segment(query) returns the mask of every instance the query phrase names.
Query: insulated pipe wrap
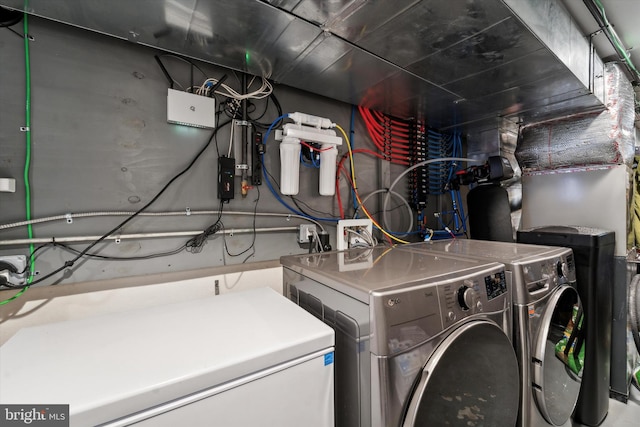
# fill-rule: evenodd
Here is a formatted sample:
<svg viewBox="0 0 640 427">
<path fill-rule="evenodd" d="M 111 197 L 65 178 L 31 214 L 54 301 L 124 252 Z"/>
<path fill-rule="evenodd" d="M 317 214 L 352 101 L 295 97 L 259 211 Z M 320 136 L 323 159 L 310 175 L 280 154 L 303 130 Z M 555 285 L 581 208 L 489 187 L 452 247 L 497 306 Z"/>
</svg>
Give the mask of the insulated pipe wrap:
<svg viewBox="0 0 640 427">
<path fill-rule="evenodd" d="M 606 108 L 603 112 L 587 113 L 544 122 L 524 127 L 521 132 L 521 139 L 515 152 L 516 159 L 524 172 L 548 170 L 592 165 L 615 164 L 632 164 L 635 147 L 634 121 L 635 117 L 633 88 L 618 64 L 605 63 Z"/>
</svg>

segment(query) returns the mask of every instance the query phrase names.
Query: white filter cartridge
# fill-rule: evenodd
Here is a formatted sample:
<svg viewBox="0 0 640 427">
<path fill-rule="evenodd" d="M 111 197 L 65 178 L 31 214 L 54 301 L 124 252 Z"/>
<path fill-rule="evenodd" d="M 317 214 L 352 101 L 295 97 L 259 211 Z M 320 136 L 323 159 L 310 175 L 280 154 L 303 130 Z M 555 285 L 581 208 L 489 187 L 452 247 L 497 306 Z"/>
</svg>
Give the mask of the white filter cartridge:
<svg viewBox="0 0 640 427">
<path fill-rule="evenodd" d="M 284 137 L 280 145 L 280 158 L 281 162 L 280 185 L 280 190 L 283 195 L 297 195 L 299 191 L 299 170 L 301 146 L 298 138 L 294 138 Z"/>
<path fill-rule="evenodd" d="M 319 194 L 325 196 L 333 196 L 335 193 L 335 187 L 336 161 L 338 153 L 338 150 L 334 144 L 323 144 L 322 147 L 323 151 L 320 152 L 320 164 L 319 187 Z"/>
</svg>

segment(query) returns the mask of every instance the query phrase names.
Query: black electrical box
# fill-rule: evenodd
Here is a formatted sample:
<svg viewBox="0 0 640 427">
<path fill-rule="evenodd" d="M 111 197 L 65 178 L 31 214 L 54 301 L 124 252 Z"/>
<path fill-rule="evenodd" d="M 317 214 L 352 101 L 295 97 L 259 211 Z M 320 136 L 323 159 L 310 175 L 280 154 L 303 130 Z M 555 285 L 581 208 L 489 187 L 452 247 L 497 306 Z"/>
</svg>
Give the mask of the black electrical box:
<svg viewBox="0 0 640 427">
<path fill-rule="evenodd" d="M 218 160 L 218 198 L 224 202 L 227 202 L 234 198 L 234 188 L 235 166 L 235 159 L 233 158 L 221 156 Z"/>
<path fill-rule="evenodd" d="M 264 153 L 263 137 L 261 132 L 255 131 L 253 137 L 254 142 L 252 151 L 253 159 L 252 163 L 253 167 L 253 172 L 251 176 L 253 185 L 262 185 L 262 168 L 261 157 Z"/>
</svg>

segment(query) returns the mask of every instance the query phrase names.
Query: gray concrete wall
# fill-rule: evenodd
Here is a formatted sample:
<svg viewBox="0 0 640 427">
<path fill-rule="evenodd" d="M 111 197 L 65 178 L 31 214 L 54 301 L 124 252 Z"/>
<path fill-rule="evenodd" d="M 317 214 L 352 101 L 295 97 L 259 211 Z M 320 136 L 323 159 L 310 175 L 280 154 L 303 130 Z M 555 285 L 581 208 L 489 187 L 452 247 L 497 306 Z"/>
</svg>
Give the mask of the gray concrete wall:
<svg viewBox="0 0 640 427">
<path fill-rule="evenodd" d="M 166 123 L 166 103 L 167 83 L 153 56 L 158 52 L 147 47 L 32 17 L 30 33 L 35 39 L 30 45 L 32 74 L 32 155 L 31 164 L 32 218 L 71 213 L 102 211 L 135 211 L 149 201 L 174 175 L 185 167 L 211 136 L 211 131 L 174 125 Z M 0 30 L 0 177 L 16 178 L 16 193 L 0 193 L 0 224 L 25 220 L 25 194 L 22 177 L 25 158 L 25 136 L 19 127 L 24 126 L 25 86 L 23 39 L 5 29 Z M 173 272 L 241 263 L 249 253 L 238 257 L 225 256 L 222 237 L 213 236 L 198 255 L 184 252 L 174 256 L 141 261 L 122 261 L 86 260 L 78 263 L 64 282 L 69 283 L 166 272 Z M 149 210 L 154 211 L 217 210 L 217 151 L 215 140 L 190 171 L 172 185 Z M 330 118 L 349 131 L 351 106 L 276 84 L 275 92 L 285 112 L 301 111 Z M 75 219 L 71 225 L 63 220 L 34 226 L 34 237 L 102 235 L 126 217 L 101 217 L 92 219 Z M 123 233 L 201 230 L 216 221 L 214 216 L 191 216 L 165 218 L 137 218 L 123 228 Z M 93 250 L 101 254 L 124 257 L 167 251 L 183 244 L 186 238 L 105 241 Z M 282 255 L 307 252 L 297 244 L 294 232 L 258 234 L 255 239 L 255 253 L 247 262 L 278 259 Z M 338 216 L 333 197 L 319 197 L 317 189 L 318 170 L 301 168 L 300 199 L 306 212 L 321 217 Z M 243 199 L 239 193 L 223 210 L 252 212 L 259 196 L 257 212 L 288 212 L 263 185 Z M 377 187 L 377 162 L 365 156 L 357 156 L 359 190 L 363 197 Z M 59 248 L 47 248 L 38 252 L 36 267 L 42 276 L 61 265 L 73 255 Z M 163 59 L 173 78 L 185 86 L 189 85 L 190 69 L 186 63 L 168 57 Z M 279 179 L 279 145 L 271 137 L 267 144 L 266 164 L 272 174 Z M 239 90 L 238 73 L 198 62 L 208 76 L 219 78 L 228 73 L 227 84 Z M 251 233 L 226 237 L 229 252 L 238 253 L 249 247 L 253 239 Z M 256 228 L 293 226 L 305 222 L 295 219 L 257 217 Z M 225 228 L 253 228 L 252 218 L 223 215 Z M 27 238 L 26 227 L 0 230 L 1 241 Z M 355 147 L 371 146 L 360 120 L 356 120 Z M 223 154 L 228 150 L 229 127 L 221 129 L 217 137 L 217 149 Z M 0 246 L 0 255 L 28 254 L 27 245 Z M 275 120 L 276 111 L 271 102 L 262 122 Z M 403 210 L 397 219 L 404 230 L 408 220 Z M 263 101 L 256 101 L 256 117 L 265 105 Z M 195 69 L 196 82 L 204 77 Z M 395 176 L 402 169 L 390 168 Z M 73 246 L 83 250 L 87 243 Z"/>
</svg>

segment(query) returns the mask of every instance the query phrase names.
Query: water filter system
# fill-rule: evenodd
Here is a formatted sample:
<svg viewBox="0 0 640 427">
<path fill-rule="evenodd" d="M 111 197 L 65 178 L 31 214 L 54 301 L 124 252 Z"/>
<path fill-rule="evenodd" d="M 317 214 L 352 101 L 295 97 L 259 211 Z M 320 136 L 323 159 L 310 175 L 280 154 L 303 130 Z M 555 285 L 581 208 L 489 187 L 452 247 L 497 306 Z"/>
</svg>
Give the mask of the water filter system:
<svg viewBox="0 0 640 427">
<path fill-rule="evenodd" d="M 317 145 L 317 150 L 320 154 L 319 177 L 319 194 L 325 196 L 333 196 L 335 192 L 335 184 L 336 162 L 338 151 L 337 146 L 342 145 L 342 140 L 333 129 L 337 126 L 329 119 L 302 113 L 297 112 L 287 115 L 294 123 L 286 123 L 281 130 L 276 131 L 276 140 L 280 141 L 281 172 L 280 177 L 280 187 L 282 195 L 297 195 L 299 191 L 299 175 L 301 148 L 302 143 L 309 145 Z"/>
</svg>

